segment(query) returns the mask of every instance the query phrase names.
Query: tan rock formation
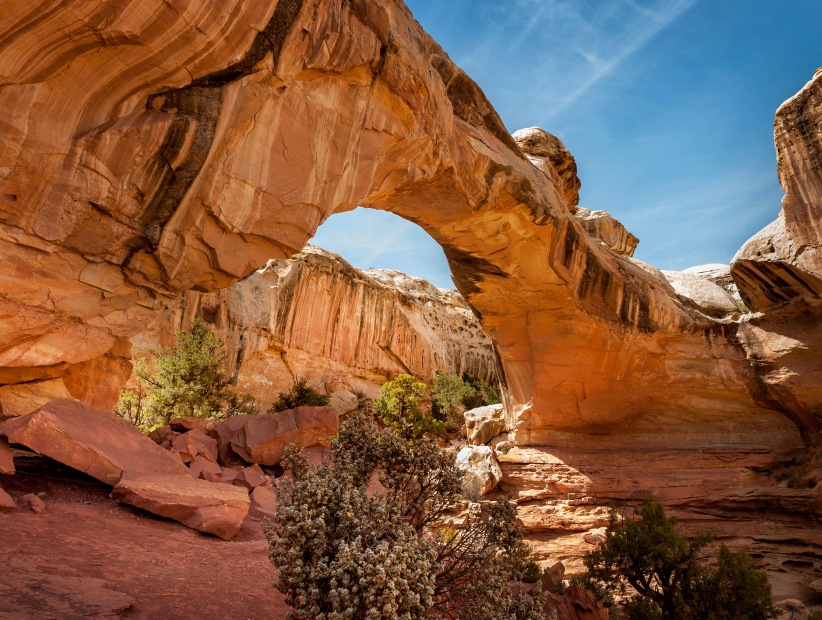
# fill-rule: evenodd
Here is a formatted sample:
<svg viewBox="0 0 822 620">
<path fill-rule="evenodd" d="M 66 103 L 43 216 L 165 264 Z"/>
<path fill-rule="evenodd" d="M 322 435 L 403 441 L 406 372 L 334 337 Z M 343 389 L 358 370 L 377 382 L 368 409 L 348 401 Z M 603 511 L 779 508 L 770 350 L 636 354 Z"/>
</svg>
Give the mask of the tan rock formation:
<svg viewBox="0 0 822 620">
<path fill-rule="evenodd" d="M 518 130 L 511 135 L 520 149 L 536 167 L 544 172 L 558 187 L 565 199 L 565 203 L 569 210 L 573 212 L 577 209 L 581 182 L 577 175 L 577 168 L 575 159 L 562 141 L 557 137 L 538 127 L 533 127 Z"/>
<path fill-rule="evenodd" d="M 811 438 L 819 443 L 822 426 L 822 366 L 818 353 L 822 348 L 822 167 L 822 71 L 817 71 L 812 80 L 796 95 L 784 103 L 777 112 L 775 123 L 775 141 L 780 182 L 786 194 L 782 202 L 782 210 L 774 222 L 755 235 L 739 250 L 732 263 L 731 272 L 746 305 L 757 313 L 741 324 L 738 337 L 756 368 L 762 394 L 773 401 L 781 403 L 800 426 L 812 430 Z"/>
<path fill-rule="evenodd" d="M 621 255 L 632 257 L 638 244 L 639 240 L 625 228 L 623 224 L 605 211 L 593 211 L 582 208 L 577 208 L 574 214 L 586 231 L 603 242 L 612 251 Z"/>
<path fill-rule="evenodd" d="M 738 317 L 739 309 L 733 297 L 723 288 L 706 277 L 693 273 L 668 271 L 661 272 L 672 286 L 681 299 L 690 301 L 702 312 L 707 315 L 718 319 Z"/>
<path fill-rule="evenodd" d="M 376 398 L 381 384 L 401 373 L 409 373 L 431 381 L 437 369 L 458 374 L 466 371 L 484 380 L 496 382 L 498 365 L 492 343 L 463 299 L 455 291 L 441 290 L 423 280 L 388 270 L 359 271 L 335 254 L 310 245 L 292 259 L 270 261 L 266 267 L 224 290 L 209 294 L 190 292 L 180 297 L 158 320 L 152 329 L 134 338 L 134 356 L 152 356 L 173 342 L 173 333 L 187 328 L 192 317 L 198 314 L 213 326 L 227 346 L 230 374 L 238 378 L 239 390 L 254 395 L 262 411 L 267 410 L 280 392 L 285 392 L 300 378 L 319 391 L 334 394 L 338 409 L 349 411 L 358 405 L 352 389 Z"/>
<path fill-rule="evenodd" d="M 741 250 L 731 268 L 747 307 L 763 314 L 740 322 L 709 316 L 690 299 L 683 299 L 658 271 L 606 247 L 574 218 L 573 177 L 522 153 L 481 91 L 422 30 L 401 1 L 285 0 L 252 3 L 235 0 L 216 10 L 204 0 L 177 5 L 157 0 L 52 7 L 6 1 L 0 60 L 0 359 L 5 384 L 61 379 L 68 367 L 112 352 L 121 338 L 136 335 L 183 290 L 211 291 L 230 285 L 272 259 L 292 256 L 330 215 L 359 205 L 391 211 L 422 226 L 443 246 L 458 287 L 495 343 L 505 373 L 507 424 L 516 443 L 562 446 L 570 480 L 587 475 L 600 497 L 623 498 L 652 487 L 673 506 L 682 492 L 696 513 L 734 516 L 732 538 L 756 546 L 776 571 L 793 569 L 808 547 L 820 547 L 806 527 L 819 519 L 818 495 L 784 491 L 762 483 L 745 487 L 744 479 L 804 442 L 820 442 L 819 290 L 821 74 L 778 111 L 776 128 L 779 175 L 786 193 L 781 220 Z M 596 482 L 606 465 L 621 476 L 615 483 Z M 613 467 L 624 454 L 644 466 Z"/>
<path fill-rule="evenodd" d="M 463 487 L 467 496 L 477 498 L 488 493 L 494 489 L 502 478 L 502 472 L 494 450 L 487 446 L 465 446 L 457 453 L 455 461 L 457 468 L 464 472 Z"/>
<path fill-rule="evenodd" d="M 505 427 L 504 410 L 502 404 L 494 404 L 472 409 L 464 412 L 465 427 L 468 440 L 471 445 L 483 445 L 488 443 L 496 436 L 505 431 Z"/>
<path fill-rule="evenodd" d="M 758 432 L 792 440 L 778 402 L 763 401 L 750 391 L 750 366 L 742 349 L 714 321 L 682 304 L 668 285 L 591 238 L 571 213 L 573 176 L 560 157 L 558 183 L 546 165 L 539 169 L 520 150 L 481 91 L 420 28 L 401 1 L 284 0 L 253 4 L 234 2 L 216 12 L 201 0 L 179 8 L 154 0 L 108 8 L 57 8 L 44 18 L 40 5 L 13 6 L 2 26 L 5 48 L 0 63 L 2 124 L 0 276 L 4 292 L 0 363 L 21 375 L 100 357 L 120 338 L 141 332 L 163 304 L 186 289 L 212 290 L 231 284 L 271 259 L 294 255 L 327 216 L 359 205 L 389 210 L 419 224 L 443 246 L 457 284 L 498 348 L 505 374 L 509 424 L 518 443 L 542 443 L 593 431 L 620 434 L 623 442 L 693 443 L 692 430 L 717 442 L 755 443 Z M 750 421 L 750 433 L 730 432 L 730 420 L 743 413 Z M 693 396 L 694 376 L 705 377 L 706 395 Z"/>
<path fill-rule="evenodd" d="M 789 461 L 793 453 L 766 448 L 744 452 L 732 447 L 718 448 L 629 451 L 610 449 L 607 436 L 599 443 L 576 447 L 537 448 L 518 447 L 498 456 L 504 477 L 498 489 L 503 494 L 511 493 L 526 532 L 526 539 L 535 549 L 537 558 L 543 562 L 562 561 L 570 577 L 583 571 L 581 556 L 592 547 L 584 540 L 589 531 L 607 524 L 609 507 L 636 506 L 648 493 L 659 497 L 686 530 L 708 529 L 718 535 L 717 543 L 724 543 L 733 548 L 745 548 L 768 570 L 776 598 L 799 596 L 802 584 L 820 567 L 818 558 L 822 553 L 822 532 L 818 526 L 822 505 L 822 484 L 813 489 L 788 489 L 767 472 Z"/>
</svg>

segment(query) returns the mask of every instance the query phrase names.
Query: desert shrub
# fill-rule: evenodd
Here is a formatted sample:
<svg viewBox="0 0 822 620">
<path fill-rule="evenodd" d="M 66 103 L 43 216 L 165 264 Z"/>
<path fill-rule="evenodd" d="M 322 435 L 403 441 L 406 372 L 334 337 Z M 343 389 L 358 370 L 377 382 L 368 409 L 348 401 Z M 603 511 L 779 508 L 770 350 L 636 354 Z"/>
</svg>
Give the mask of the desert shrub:
<svg viewBox="0 0 822 620">
<path fill-rule="evenodd" d="M 704 532 L 689 538 L 677 530 L 675 518 L 666 516 L 663 504 L 654 498 L 648 498 L 636 512 L 636 518 L 619 517 L 612 512 L 605 540 L 594 550 L 585 555 L 586 572 L 577 582 L 593 591 L 613 608 L 615 594 L 630 594 L 621 610 L 629 620 L 762 620 L 775 617 L 767 575 L 757 570 L 745 552 L 733 553 L 723 545 L 713 566 L 703 564 L 701 554 L 712 537 Z"/>
<path fill-rule="evenodd" d="M 296 381 L 288 392 L 278 394 L 278 398 L 272 405 L 270 411 L 276 412 L 303 406 L 327 406 L 331 397 L 327 394 L 323 394 L 308 386 L 306 379 L 302 378 Z"/>
<path fill-rule="evenodd" d="M 432 415 L 436 418 L 443 421 L 452 421 L 457 419 L 460 414 L 460 407 L 463 406 L 463 401 L 473 395 L 474 391 L 472 387 L 464 382 L 459 376 L 441 371 L 437 371 L 431 389 L 433 405 Z"/>
<path fill-rule="evenodd" d="M 520 578 L 530 558 L 512 505 L 505 499 L 481 507 L 462 529 L 444 527 L 443 519 L 459 502 L 462 474 L 452 459 L 427 439 L 405 440 L 391 427 L 380 429 L 368 415 L 359 412 L 341 424 L 339 436 L 332 442 L 333 460 L 312 467 L 291 447 L 283 464 L 293 474 L 278 484 L 278 505 L 274 520 L 264 525 L 270 548 L 269 557 L 279 570 L 277 586 L 294 610 L 290 617 L 300 620 L 350 618 L 467 618 L 535 620 L 542 617 L 539 604 L 509 587 L 510 580 Z"/>
<path fill-rule="evenodd" d="M 224 371 L 226 356 L 223 342 L 206 325 L 200 318 L 194 318 L 189 330 L 176 333 L 176 345 L 162 352 L 157 359 L 153 369 L 145 360 L 138 360 L 134 370 L 137 387 L 123 389 L 114 411 L 148 431 L 176 417 L 222 418 L 231 415 L 256 412 L 252 396 L 238 394 L 233 387 L 233 381 Z"/>
<path fill-rule="evenodd" d="M 522 576 L 522 580 L 526 583 L 536 583 L 542 576 L 542 570 L 536 562 L 530 559 L 525 565 Z"/>
<path fill-rule="evenodd" d="M 148 372 L 146 368 L 147 363 L 144 358 L 140 358 L 135 361 L 133 370 L 134 378 L 134 386 L 122 389 L 119 395 L 118 400 L 114 408 L 114 412 L 141 429 L 147 429 L 153 416 L 149 415 L 149 383 L 143 378 Z"/>
<path fill-rule="evenodd" d="M 818 448 L 806 448 L 796 455 L 789 463 L 777 468 L 772 472 L 774 477 L 781 482 L 785 482 L 788 488 L 799 489 L 805 489 L 814 488 L 819 481 L 818 475 L 818 471 L 822 466 L 822 449 Z"/>
<path fill-rule="evenodd" d="M 381 388 L 380 397 L 374 402 L 372 407 L 374 412 L 381 417 L 384 423 L 393 427 L 400 436 L 405 439 L 419 438 L 425 434 L 440 434 L 444 432 L 446 427 L 443 422 L 423 413 L 422 407 L 427 390 L 426 384 L 407 374 L 401 374 L 396 378 L 385 383 Z"/>
<path fill-rule="evenodd" d="M 466 387 L 466 393 L 462 400 L 463 403 L 467 409 L 471 409 L 501 402 L 501 397 L 499 391 L 487 382 L 477 378 L 466 372 L 462 376 L 463 383 Z"/>
</svg>

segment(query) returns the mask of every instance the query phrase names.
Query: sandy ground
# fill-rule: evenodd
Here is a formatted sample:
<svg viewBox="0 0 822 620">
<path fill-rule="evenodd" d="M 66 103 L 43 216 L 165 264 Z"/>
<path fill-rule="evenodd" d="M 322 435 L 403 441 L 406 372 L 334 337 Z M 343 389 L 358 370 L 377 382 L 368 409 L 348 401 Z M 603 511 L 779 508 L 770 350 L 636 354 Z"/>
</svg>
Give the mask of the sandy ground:
<svg viewBox="0 0 822 620">
<path fill-rule="evenodd" d="M 47 508 L 41 515 L 24 509 L 0 514 L 0 619 L 130 618 L 197 619 L 284 619 L 288 611 L 282 595 L 272 587 L 277 573 L 267 558 L 267 546 L 258 521 L 247 519 L 238 537 L 231 542 L 200 534 L 181 525 L 114 502 L 108 496 L 110 489 L 94 480 L 42 457 L 14 459 L 19 471 L 13 476 L 0 475 L 0 485 L 16 499 L 27 493 L 39 493 Z"/>
</svg>

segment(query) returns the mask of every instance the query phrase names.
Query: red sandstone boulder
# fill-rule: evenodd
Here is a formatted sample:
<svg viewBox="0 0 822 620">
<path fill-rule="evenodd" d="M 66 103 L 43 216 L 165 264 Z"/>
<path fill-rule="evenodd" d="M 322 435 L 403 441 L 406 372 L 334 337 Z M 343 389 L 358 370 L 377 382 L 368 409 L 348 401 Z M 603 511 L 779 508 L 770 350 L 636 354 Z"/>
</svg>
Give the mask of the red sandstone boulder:
<svg viewBox="0 0 822 620">
<path fill-rule="evenodd" d="M 194 429 L 172 438 L 171 445 L 172 452 L 178 453 L 182 458 L 183 462 L 189 463 L 199 456 L 216 463 L 218 450 L 217 447 L 217 441 L 199 429 Z"/>
<path fill-rule="evenodd" d="M 33 493 L 29 493 L 19 498 L 19 504 L 21 508 L 27 509 L 36 514 L 40 514 L 44 512 L 46 507 L 42 499 Z"/>
<path fill-rule="evenodd" d="M 252 466 L 244 468 L 238 472 L 233 484 L 247 488 L 249 491 L 268 483 L 269 481 L 267 476 L 257 464 L 252 465 Z"/>
<path fill-rule="evenodd" d="M 191 528 L 218 536 L 226 540 L 233 538 L 239 530 L 250 506 L 247 491 L 238 487 L 213 483 L 188 477 L 169 475 L 132 475 L 127 473 L 115 487 L 111 494 L 113 498 L 162 516 L 176 520 Z"/>
<path fill-rule="evenodd" d="M 252 491 L 250 496 L 251 502 L 251 507 L 249 513 L 252 517 L 261 518 L 273 518 L 275 514 L 277 506 L 277 500 L 276 493 L 271 487 L 265 486 L 259 486 Z"/>
<path fill-rule="evenodd" d="M 562 595 L 547 593 L 544 609 L 546 613 L 556 612 L 556 620 L 609 620 L 609 613 L 602 603 L 598 601 L 592 593 L 576 585 L 570 585 Z"/>
<path fill-rule="evenodd" d="M 0 435 L 7 437 L 11 443 L 18 443 L 115 487 L 112 497 L 162 516 L 175 519 L 190 527 L 225 538 L 231 537 L 238 531 L 250 504 L 246 491 L 196 479 L 176 455 L 165 450 L 125 420 L 112 413 L 93 408 L 68 399 L 55 399 L 32 413 L 0 424 Z"/>
<path fill-rule="evenodd" d="M 189 470 L 194 477 L 201 479 L 208 480 L 214 482 L 213 478 L 219 478 L 222 473 L 222 468 L 216 463 L 201 456 L 196 456 L 189 465 Z"/>
<path fill-rule="evenodd" d="M 7 493 L 0 487 L 0 512 L 9 511 L 15 510 L 17 506 L 15 500 Z"/>
<path fill-rule="evenodd" d="M 216 436 L 218 448 L 218 462 L 222 465 L 230 465 L 243 462 L 240 458 L 232 449 L 232 438 L 241 443 L 245 434 L 244 427 L 250 417 L 246 415 L 232 416 L 214 426 L 213 432 Z"/>
<path fill-rule="evenodd" d="M 6 439 L 0 436 L 0 474 L 15 474 L 15 469 L 13 461 L 13 453 Z"/>
<path fill-rule="evenodd" d="M 564 579 L 565 567 L 561 562 L 557 562 L 544 570 L 541 579 L 541 583 L 543 592 L 553 592 L 558 584 Z"/>
<path fill-rule="evenodd" d="M 301 407 L 272 414 L 235 416 L 217 425 L 214 429 L 218 436 L 220 457 L 224 458 L 229 450 L 248 462 L 266 465 L 276 465 L 282 459 L 286 446 L 293 443 L 299 448 L 303 448 L 326 441 L 337 435 L 339 424 L 339 415 L 336 410 L 330 407 Z"/>
<path fill-rule="evenodd" d="M 112 413 L 93 408 L 68 399 L 54 399 L 33 413 L 0 424 L 0 435 L 5 437 L 12 443 L 21 444 L 38 453 L 47 456 L 112 486 L 118 483 L 125 471 L 155 474 L 166 474 L 190 477 L 188 470 L 165 450 L 146 437 L 133 425 Z"/>
<path fill-rule="evenodd" d="M 173 440 L 179 433 L 173 431 L 170 426 L 164 425 L 155 429 L 147 436 L 163 448 L 170 448 Z"/>
</svg>

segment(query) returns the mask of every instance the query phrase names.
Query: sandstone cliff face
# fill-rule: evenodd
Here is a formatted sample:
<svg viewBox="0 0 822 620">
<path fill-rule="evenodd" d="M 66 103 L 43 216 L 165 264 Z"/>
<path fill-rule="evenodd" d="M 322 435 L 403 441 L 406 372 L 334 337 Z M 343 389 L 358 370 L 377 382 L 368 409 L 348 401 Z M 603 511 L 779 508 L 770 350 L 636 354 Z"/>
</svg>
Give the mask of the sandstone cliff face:
<svg viewBox="0 0 822 620">
<path fill-rule="evenodd" d="M 749 240 L 734 257 L 731 269 L 742 299 L 756 313 L 740 326 L 740 339 L 757 371 L 763 392 L 771 400 L 785 403 L 794 419 L 803 427 L 815 430 L 813 440 L 818 442 L 822 421 L 822 367 L 819 356 L 822 345 L 822 155 L 822 71 L 817 70 L 812 80 L 796 95 L 784 103 L 777 112 L 774 126 L 779 178 L 786 193 L 777 219 Z"/>
<path fill-rule="evenodd" d="M 43 3 L 11 4 L 0 28 L 0 132 L 4 146 L 0 159 L 0 280 L 3 284 L 0 359 L 10 384 L 107 354 L 119 339 L 142 332 L 163 306 L 185 290 L 211 291 L 230 285 L 274 258 L 293 256 L 329 215 L 361 205 L 394 212 L 423 226 L 444 248 L 456 283 L 499 349 L 507 390 L 508 423 L 519 443 L 546 443 L 603 432 L 619 435 L 623 443 L 686 445 L 706 440 L 749 445 L 797 443 L 799 434 L 778 400 L 763 397 L 745 350 L 722 323 L 682 300 L 666 280 L 590 236 L 573 214 L 577 184 L 567 149 L 542 136 L 526 157 L 480 90 L 418 25 L 401 1 L 285 0 L 251 3 L 234 0 L 216 10 L 204 0 L 184 4 L 127 1 L 114 5 L 44 8 Z M 695 379 L 706 389 L 694 395 Z"/>
<path fill-rule="evenodd" d="M 457 374 L 468 372 L 491 383 L 497 381 L 496 358 L 490 339 L 483 333 L 479 322 L 456 292 L 437 289 L 428 282 L 396 272 L 376 270 L 359 271 L 335 254 L 309 245 L 292 259 L 272 260 L 265 267 L 226 289 L 213 293 L 190 292 L 177 299 L 150 330 L 134 338 L 134 356 L 152 356 L 173 342 L 173 333 L 187 328 L 192 316 L 199 315 L 213 326 L 227 345 L 231 373 L 238 378 L 239 390 L 253 394 L 263 410 L 269 407 L 280 391 L 285 391 L 300 377 L 322 392 L 361 391 L 373 399 L 384 381 L 406 372 L 430 381 L 438 369 Z"/>
</svg>

